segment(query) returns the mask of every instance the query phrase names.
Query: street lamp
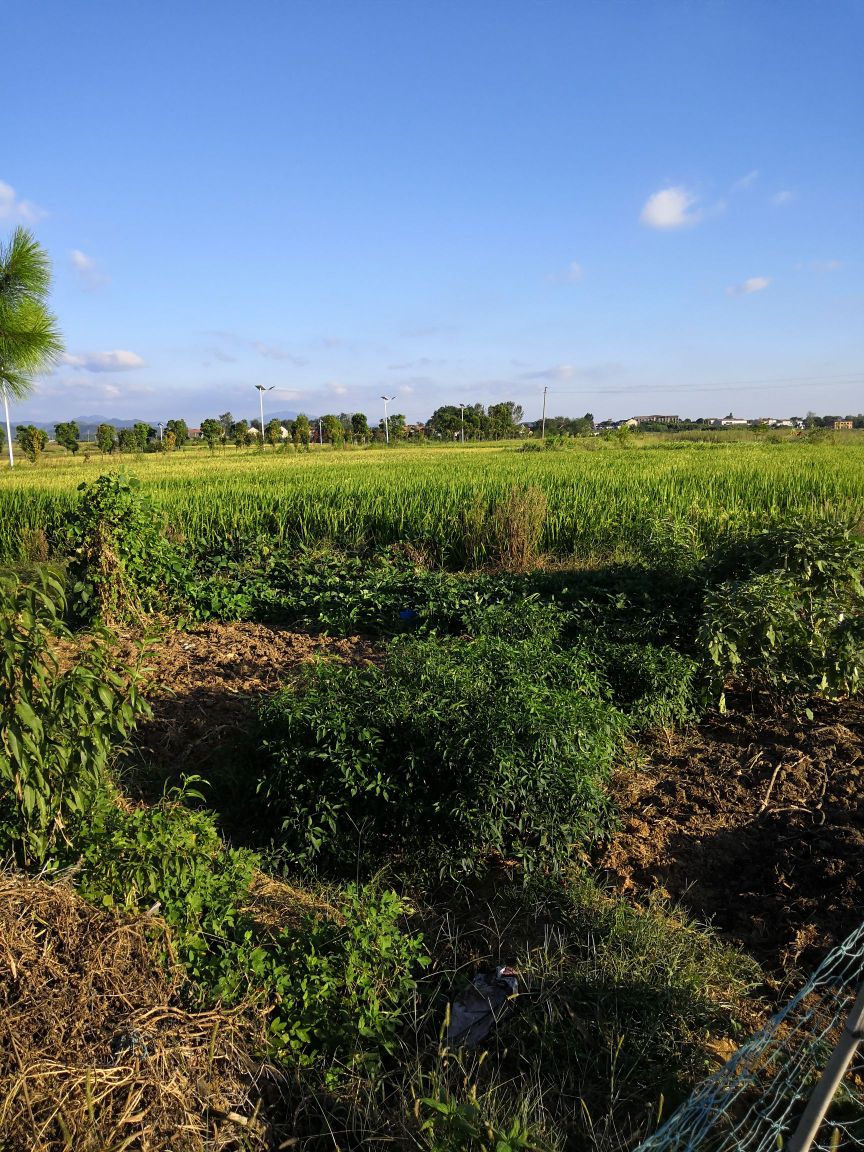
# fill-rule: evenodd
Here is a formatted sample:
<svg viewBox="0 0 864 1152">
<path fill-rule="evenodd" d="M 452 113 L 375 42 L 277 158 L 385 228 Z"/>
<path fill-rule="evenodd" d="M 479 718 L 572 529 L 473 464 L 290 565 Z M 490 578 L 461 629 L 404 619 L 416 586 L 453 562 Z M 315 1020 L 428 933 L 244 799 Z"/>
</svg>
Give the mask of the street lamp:
<svg viewBox="0 0 864 1152">
<path fill-rule="evenodd" d="M 263 396 L 264 392 L 273 390 L 275 386 L 267 387 L 260 385 L 253 386 L 259 391 L 260 421 L 260 440 L 262 452 L 264 449 L 264 431 L 263 408 Z"/>
<path fill-rule="evenodd" d="M 14 468 L 14 462 L 13 447 L 7 390 L 4 383 L 0 388 L 2 391 L 5 414 L 6 434 L 9 463 L 10 468 Z"/>
<path fill-rule="evenodd" d="M 159 440 L 161 444 L 163 440 L 163 425 L 161 421 L 157 423 L 158 430 L 159 436 Z"/>
<path fill-rule="evenodd" d="M 384 402 L 384 407 L 385 441 L 389 446 L 389 422 L 387 408 L 388 403 L 395 399 L 395 395 L 389 397 L 382 394 L 381 398 Z"/>
<path fill-rule="evenodd" d="M 464 410 L 466 406 L 463 402 L 459 404 L 460 409 L 461 431 L 461 441 L 464 446 Z"/>
</svg>

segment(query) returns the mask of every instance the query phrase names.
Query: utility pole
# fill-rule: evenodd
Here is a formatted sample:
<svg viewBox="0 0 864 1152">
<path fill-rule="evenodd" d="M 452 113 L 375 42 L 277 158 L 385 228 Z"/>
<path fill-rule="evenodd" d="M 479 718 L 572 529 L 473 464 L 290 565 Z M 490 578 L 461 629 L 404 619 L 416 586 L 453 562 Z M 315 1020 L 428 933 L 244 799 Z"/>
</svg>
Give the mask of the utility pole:
<svg viewBox="0 0 864 1152">
<path fill-rule="evenodd" d="M 546 406 L 546 399 L 548 391 L 548 386 L 544 386 L 543 395 L 542 424 L 541 437 L 541 441 L 545 441 Z"/>
<path fill-rule="evenodd" d="M 319 416 L 318 420 L 319 440 L 319 445 L 323 447 L 322 419 Z"/>
<path fill-rule="evenodd" d="M 382 394 L 381 398 L 384 402 L 384 408 L 385 442 L 389 446 L 389 421 L 387 407 L 389 402 L 393 400 L 396 396 L 386 396 Z"/>
<path fill-rule="evenodd" d="M 5 417 L 7 441 L 7 445 L 10 469 L 14 467 L 14 459 L 12 441 L 7 389 L 4 384 L 2 389 L 5 413 Z"/>
<path fill-rule="evenodd" d="M 460 406 L 461 433 L 461 442 L 464 447 L 464 410 L 465 406 L 464 403 L 460 403 L 459 408 Z"/>
</svg>

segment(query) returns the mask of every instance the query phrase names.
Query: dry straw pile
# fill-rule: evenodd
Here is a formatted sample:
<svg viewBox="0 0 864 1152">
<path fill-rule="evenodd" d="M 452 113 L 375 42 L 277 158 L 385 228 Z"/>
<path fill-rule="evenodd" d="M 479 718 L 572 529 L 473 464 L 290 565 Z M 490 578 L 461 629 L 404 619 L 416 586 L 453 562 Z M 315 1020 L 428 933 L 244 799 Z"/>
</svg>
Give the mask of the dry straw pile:
<svg viewBox="0 0 864 1152">
<path fill-rule="evenodd" d="M 151 919 L 123 922 L 86 904 L 65 884 L 51 884 L 18 874 L 0 874 L 0 1147 L 5 1152 L 127 1152 L 272 1148 L 273 1134 L 263 1116 L 260 1100 L 267 1071 L 249 1057 L 263 1042 L 263 1020 L 254 1010 L 190 1012 L 181 1007 L 182 976 L 154 959 L 167 942 Z"/>
</svg>

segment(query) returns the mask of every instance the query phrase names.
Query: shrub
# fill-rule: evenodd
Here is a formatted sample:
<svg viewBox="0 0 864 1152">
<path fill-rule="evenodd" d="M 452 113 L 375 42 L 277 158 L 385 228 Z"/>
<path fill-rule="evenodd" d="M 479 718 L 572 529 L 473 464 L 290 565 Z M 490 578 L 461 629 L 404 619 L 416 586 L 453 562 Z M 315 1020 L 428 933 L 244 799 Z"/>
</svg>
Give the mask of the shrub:
<svg viewBox="0 0 864 1152">
<path fill-rule="evenodd" d="M 555 866 L 568 858 L 574 846 L 601 832 L 607 808 L 601 785 L 620 746 L 626 721 L 607 700 L 583 653 L 559 651 L 552 634 L 511 641 L 483 634 L 475 639 L 400 639 L 390 644 L 382 667 L 350 667 L 330 661 L 311 666 L 263 707 L 262 718 L 264 761 L 258 786 L 270 815 L 281 822 L 280 840 L 289 858 L 344 870 L 376 865 L 391 856 L 419 851 L 421 861 L 440 860 L 441 870 L 460 875 L 484 870 L 491 856 L 518 860 L 527 869 L 545 862 Z"/>
<path fill-rule="evenodd" d="M 82 844 L 80 889 L 85 898 L 106 908 L 145 912 L 157 903 L 160 916 L 172 927 L 179 957 L 192 975 L 209 979 L 208 952 L 214 939 L 231 935 L 238 922 L 238 910 L 246 901 L 256 858 L 251 852 L 228 849 L 219 836 L 212 813 L 188 808 L 182 801 L 197 796 L 186 785 L 157 804 L 127 811 L 113 804 L 103 804 L 88 825 Z"/>
<path fill-rule="evenodd" d="M 137 691 L 134 674 L 121 674 L 113 669 L 111 648 L 106 634 L 98 634 L 70 667 L 62 672 L 54 652 L 57 642 L 72 639 L 61 620 L 66 607 L 63 587 L 57 578 L 44 572 L 27 585 L 12 575 L 0 578 L 0 830 L 0 857 L 14 856 L 20 865 L 46 867 L 69 859 L 81 828 L 104 798 L 109 780 L 109 762 L 117 744 L 127 738 L 138 717 L 149 711 Z"/>
<path fill-rule="evenodd" d="M 702 699 L 701 665 L 697 660 L 670 647 L 639 643 L 592 644 L 592 651 L 610 687 L 614 701 L 630 718 L 635 728 L 670 727 L 688 723 L 694 719 Z"/>
<path fill-rule="evenodd" d="M 392 1055 L 399 1033 L 412 1018 L 417 973 L 429 963 L 421 935 L 409 935 L 400 924 L 410 909 L 394 892 L 350 885 L 331 914 L 308 914 L 297 928 L 284 928 L 272 940 L 262 942 L 250 931 L 243 945 L 225 956 L 216 994 L 230 1002 L 243 992 L 248 981 L 261 990 L 272 1005 L 269 1029 L 271 1055 L 289 1065 L 323 1071 L 326 1081 L 335 1086 L 347 1072 L 376 1076 L 386 1056 Z"/>
<path fill-rule="evenodd" d="M 850 590 L 844 594 L 825 587 L 813 587 L 800 577 L 782 572 L 768 572 L 740 582 L 729 581 L 707 595 L 699 638 L 714 670 L 723 705 L 722 684 L 729 679 L 746 687 L 769 688 L 783 700 L 818 693 L 833 697 L 857 692 L 864 672 L 864 595 Z"/>
<path fill-rule="evenodd" d="M 817 692 L 832 696 L 857 692 L 864 669 L 864 540 L 852 526 L 827 517 L 818 521 L 790 520 L 746 537 L 730 539 L 717 549 L 709 570 L 714 580 L 720 580 L 706 595 L 698 639 L 722 692 L 722 681 L 733 680 L 747 687 L 769 688 L 784 700 Z"/>
<path fill-rule="evenodd" d="M 749 576 L 777 571 L 800 578 L 809 585 L 820 590 L 847 591 L 860 591 L 862 574 L 864 570 L 864 538 L 855 526 L 832 516 L 815 520 L 791 519 L 773 524 L 755 532 L 733 534 L 719 543 L 707 565 L 707 575 L 714 583 L 745 579 Z"/>
</svg>

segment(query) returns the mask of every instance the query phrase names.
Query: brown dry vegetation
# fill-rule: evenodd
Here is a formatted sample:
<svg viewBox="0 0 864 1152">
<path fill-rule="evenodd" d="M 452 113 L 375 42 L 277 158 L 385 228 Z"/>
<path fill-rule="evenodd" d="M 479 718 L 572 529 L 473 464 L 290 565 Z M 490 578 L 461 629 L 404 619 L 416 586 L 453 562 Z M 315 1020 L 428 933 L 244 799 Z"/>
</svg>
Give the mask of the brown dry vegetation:
<svg viewBox="0 0 864 1152">
<path fill-rule="evenodd" d="M 17 873 L 0 875 L 0 956 L 7 972 L 0 986 L 0 1126 L 4 1152 L 37 1152 L 48 1149 L 81 1152 L 230 1150 L 270 1147 L 268 1126 L 260 1110 L 261 1086 L 268 1073 L 249 1056 L 262 1045 L 264 1026 L 261 1015 L 249 1007 L 235 1011 L 188 1012 L 182 1004 L 182 976 L 155 958 L 164 941 L 154 920 L 124 921 L 90 907 L 64 883 L 49 883 Z"/>
</svg>

